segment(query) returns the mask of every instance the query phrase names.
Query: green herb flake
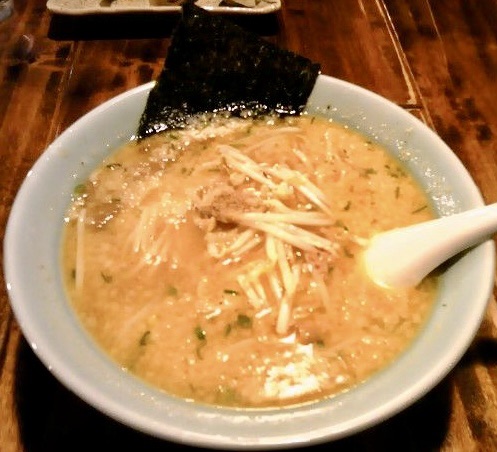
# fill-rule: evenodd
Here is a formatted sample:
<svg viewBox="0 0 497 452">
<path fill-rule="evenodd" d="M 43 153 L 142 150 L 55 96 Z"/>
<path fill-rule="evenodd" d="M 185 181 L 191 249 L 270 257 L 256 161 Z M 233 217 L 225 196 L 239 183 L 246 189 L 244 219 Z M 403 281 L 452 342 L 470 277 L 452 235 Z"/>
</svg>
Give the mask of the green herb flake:
<svg viewBox="0 0 497 452">
<path fill-rule="evenodd" d="M 344 211 L 346 211 L 350 210 L 351 206 L 351 201 L 348 201 L 343 208 Z"/>
<path fill-rule="evenodd" d="M 168 296 L 170 296 L 174 297 L 178 296 L 178 290 L 175 286 L 169 285 L 166 291 Z"/>
<path fill-rule="evenodd" d="M 338 221 L 337 219 L 333 225 L 335 227 L 341 228 L 347 231 L 349 230 L 347 226 L 345 225 L 343 221 L 339 219 Z"/>
<path fill-rule="evenodd" d="M 86 186 L 83 182 L 82 184 L 78 184 L 74 187 L 73 192 L 74 195 L 79 196 L 86 194 Z"/>
<path fill-rule="evenodd" d="M 150 330 L 146 330 L 142 335 L 139 340 L 139 345 L 141 346 L 145 346 L 149 343 L 151 334 Z"/>
<path fill-rule="evenodd" d="M 419 213 L 428 208 L 427 204 L 422 206 L 416 209 L 411 212 L 412 214 L 416 214 Z"/>
<path fill-rule="evenodd" d="M 325 344 L 323 340 L 322 339 L 318 339 L 315 343 L 315 345 L 320 348 L 326 347 L 325 346 Z"/>
<path fill-rule="evenodd" d="M 196 337 L 199 341 L 206 341 L 206 332 L 200 326 L 196 326 L 194 330 L 194 333 Z"/>
<path fill-rule="evenodd" d="M 367 177 L 371 175 L 377 174 L 377 171 L 373 168 L 365 168 L 363 171 L 362 175 L 365 177 Z"/>
<path fill-rule="evenodd" d="M 188 176 L 192 174 L 193 170 L 193 168 L 182 167 L 181 170 L 181 174 Z"/>
<path fill-rule="evenodd" d="M 237 325 L 242 328 L 247 328 L 247 329 L 252 327 L 252 318 L 244 314 L 238 314 L 237 319 Z"/>
<path fill-rule="evenodd" d="M 231 289 L 224 289 L 223 293 L 224 292 L 226 294 L 235 296 L 239 295 L 239 292 L 237 290 Z"/>
<path fill-rule="evenodd" d="M 397 166 L 393 168 L 389 165 L 388 164 L 384 166 L 386 170 L 388 175 L 393 178 L 399 178 L 406 177 L 406 173 L 402 168 Z"/>
<path fill-rule="evenodd" d="M 237 393 L 235 389 L 231 387 L 225 386 L 219 386 L 217 390 L 217 394 L 216 397 L 219 403 L 223 404 L 224 405 L 229 405 L 234 403 L 237 399 Z"/>
<path fill-rule="evenodd" d="M 102 278 L 105 283 L 110 283 L 114 280 L 113 279 L 112 275 L 106 274 L 108 273 L 100 272 Z"/>
</svg>

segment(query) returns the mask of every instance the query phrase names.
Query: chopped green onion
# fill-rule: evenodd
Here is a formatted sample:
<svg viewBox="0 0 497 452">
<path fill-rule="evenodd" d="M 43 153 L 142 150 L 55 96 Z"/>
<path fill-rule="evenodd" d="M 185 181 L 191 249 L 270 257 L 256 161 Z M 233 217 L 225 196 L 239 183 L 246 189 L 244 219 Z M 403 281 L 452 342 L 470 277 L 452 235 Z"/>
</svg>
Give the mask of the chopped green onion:
<svg viewBox="0 0 497 452">
<path fill-rule="evenodd" d="M 196 337 L 199 341 L 205 341 L 206 339 L 206 332 L 199 326 L 197 326 L 194 331 L 194 333 Z"/>
<path fill-rule="evenodd" d="M 373 168 L 367 168 L 363 170 L 363 176 L 366 177 L 373 174 L 375 174 L 378 172 Z"/>
<path fill-rule="evenodd" d="M 103 272 L 100 273 L 102 278 L 105 283 L 111 283 L 113 279 L 112 275 L 107 274 Z"/>
<path fill-rule="evenodd" d="M 398 178 L 405 177 L 406 175 L 405 171 L 402 168 L 398 167 L 399 166 L 393 168 L 388 165 L 385 165 L 385 167 L 389 176 L 393 178 Z"/>
<path fill-rule="evenodd" d="M 217 392 L 217 398 L 220 403 L 227 404 L 231 404 L 236 401 L 237 397 L 237 393 L 236 392 L 233 388 L 225 386 L 219 386 Z"/>
<path fill-rule="evenodd" d="M 181 174 L 187 175 L 188 176 L 192 174 L 194 169 L 192 168 L 182 167 L 181 170 Z"/>
<path fill-rule="evenodd" d="M 148 344 L 150 339 L 150 334 L 151 334 L 150 330 L 148 330 L 144 332 L 139 341 L 139 345 L 142 346 L 144 346 Z"/>
<path fill-rule="evenodd" d="M 251 328 L 252 326 L 252 318 L 244 314 L 238 314 L 237 319 L 237 325 L 241 327 L 242 328 Z"/>
<path fill-rule="evenodd" d="M 411 213 L 414 214 L 418 213 L 426 209 L 427 209 L 428 206 L 426 205 L 424 205 L 412 211 Z"/>
<path fill-rule="evenodd" d="M 74 195 L 80 196 L 86 193 L 86 186 L 83 182 L 82 184 L 78 184 L 74 187 L 73 191 Z"/>
<path fill-rule="evenodd" d="M 338 227 L 344 229 L 346 231 L 350 230 L 347 227 L 342 220 L 337 220 L 333 225 L 334 227 Z"/>
</svg>

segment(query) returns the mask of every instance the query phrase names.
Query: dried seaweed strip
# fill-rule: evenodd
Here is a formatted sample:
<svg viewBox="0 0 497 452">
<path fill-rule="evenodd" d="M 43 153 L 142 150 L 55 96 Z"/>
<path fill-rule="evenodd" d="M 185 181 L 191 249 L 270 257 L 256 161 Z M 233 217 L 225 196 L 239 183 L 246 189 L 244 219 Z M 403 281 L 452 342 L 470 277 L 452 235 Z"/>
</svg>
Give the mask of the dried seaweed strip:
<svg viewBox="0 0 497 452">
<path fill-rule="evenodd" d="M 205 112 L 226 111 L 235 116 L 240 116 L 249 112 L 254 116 L 271 113 L 278 113 L 282 115 L 297 114 L 302 111 L 313 88 L 320 69 L 319 65 L 304 57 L 278 47 L 222 17 L 213 14 L 188 2 L 183 7 L 182 17 L 174 33 L 163 70 L 150 94 L 139 125 L 138 137 L 142 138 L 166 130 L 184 127 L 191 116 Z"/>
</svg>

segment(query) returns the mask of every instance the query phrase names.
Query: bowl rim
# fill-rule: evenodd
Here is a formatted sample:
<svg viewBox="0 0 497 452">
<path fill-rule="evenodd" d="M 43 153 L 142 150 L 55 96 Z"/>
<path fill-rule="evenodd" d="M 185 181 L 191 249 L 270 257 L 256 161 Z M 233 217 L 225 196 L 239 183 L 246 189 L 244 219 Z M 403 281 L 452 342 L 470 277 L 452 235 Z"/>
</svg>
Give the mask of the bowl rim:
<svg viewBox="0 0 497 452">
<path fill-rule="evenodd" d="M 462 260 L 475 260 L 479 263 L 476 275 L 480 283 L 470 291 L 477 301 L 463 312 L 469 313 L 450 347 L 435 351 L 441 359 L 414 382 L 409 380 L 394 392 L 395 397 L 378 398 L 379 405 L 360 411 L 357 417 L 339 417 L 341 407 L 348 406 L 355 409 L 383 385 L 390 368 L 382 371 L 349 393 L 341 394 L 330 400 L 313 404 L 274 410 L 248 410 L 218 409 L 190 403 L 162 394 L 145 384 L 125 375 L 118 367 L 97 350 L 96 364 L 106 373 L 104 378 L 93 375 L 90 369 L 74 369 L 77 357 L 68 358 L 67 344 L 55 344 L 54 339 L 58 326 L 50 324 L 55 330 L 46 331 L 47 324 L 33 318 L 33 303 L 26 295 L 25 267 L 28 253 L 26 249 L 43 234 L 32 225 L 28 226 L 32 215 L 33 201 L 30 200 L 46 179 L 48 170 L 53 170 L 53 162 L 67 151 L 68 144 L 80 130 L 94 126 L 96 120 L 121 107 L 133 109 L 135 99 L 142 105 L 155 82 L 149 82 L 122 93 L 88 112 L 58 136 L 40 156 L 29 171 L 14 200 L 7 224 L 4 239 L 4 273 L 8 295 L 16 319 L 27 341 L 36 355 L 64 386 L 88 403 L 110 417 L 128 426 L 156 437 L 180 443 L 212 448 L 250 449 L 289 448 L 339 439 L 369 428 L 393 416 L 425 395 L 451 371 L 468 348 L 479 327 L 492 291 L 495 268 L 495 244 L 490 240 L 473 249 Z M 320 100 L 331 89 L 343 90 L 352 98 L 380 105 L 390 112 L 388 118 L 378 117 L 379 122 L 387 120 L 400 121 L 411 126 L 441 151 L 443 163 L 448 163 L 456 172 L 468 195 L 464 207 L 477 207 L 483 205 L 483 199 L 471 176 L 457 157 L 431 129 L 407 111 L 385 98 L 364 88 L 330 76 L 320 75 L 310 100 L 310 111 L 329 107 L 330 99 Z M 84 337 L 79 345 L 83 350 L 96 348 L 91 339 Z M 396 361 L 396 375 L 402 375 L 401 365 L 407 358 L 406 353 Z M 120 391 L 125 391 L 124 396 L 130 398 L 136 406 L 127 406 L 122 397 L 117 397 Z M 131 138 L 130 130 L 121 133 L 116 141 L 122 142 Z M 70 324 L 65 327 L 80 330 L 77 321 L 68 314 Z M 361 115 L 356 114 L 354 127 L 361 128 Z M 44 273 L 41 277 L 46 278 L 45 270 L 33 265 L 32 270 Z M 132 379 L 129 389 L 122 384 L 128 377 Z M 444 316 L 444 310 L 440 306 L 434 316 Z M 57 232 L 46 233 L 53 241 Z M 340 423 L 327 422 L 336 416 Z M 50 290 L 59 284 L 51 280 Z M 101 145 L 110 148 L 114 145 L 107 142 Z M 146 403 L 152 406 L 151 412 L 147 412 Z M 51 194 L 41 192 L 40 199 Z M 68 192 L 59 195 L 67 200 Z M 60 293 L 55 293 L 53 298 L 60 298 Z M 98 158 L 89 161 L 90 167 Z M 180 419 L 173 422 L 173 414 Z M 350 393 L 357 399 L 351 401 Z M 58 197 L 53 205 L 61 202 Z"/>
</svg>

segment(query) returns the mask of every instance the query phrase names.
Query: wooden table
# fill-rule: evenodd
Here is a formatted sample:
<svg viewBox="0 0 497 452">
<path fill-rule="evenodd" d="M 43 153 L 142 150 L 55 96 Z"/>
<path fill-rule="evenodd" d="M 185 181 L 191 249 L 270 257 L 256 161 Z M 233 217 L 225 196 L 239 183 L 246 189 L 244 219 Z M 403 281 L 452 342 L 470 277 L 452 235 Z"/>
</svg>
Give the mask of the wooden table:
<svg viewBox="0 0 497 452">
<path fill-rule="evenodd" d="M 488 203 L 497 202 L 497 26 L 497 0 L 283 0 L 283 9 L 273 14 L 232 19 L 271 41 L 321 63 L 323 73 L 341 78 L 377 92 L 412 112 L 440 134 L 467 167 Z M 14 15 L 0 24 L 0 204 L 2 237 L 13 199 L 26 173 L 47 145 L 76 119 L 105 100 L 156 77 L 164 61 L 173 28 L 179 16 L 175 14 L 70 17 L 49 15 L 44 0 L 15 0 Z M 69 392 L 45 369 L 26 343 L 10 309 L 2 276 L 0 300 L 0 451 L 19 451 L 88 450 L 103 444 L 115 450 L 125 446 L 138 450 L 162 450 L 168 443 L 142 435 L 104 416 Z M 329 450 L 425 450 L 484 451 L 497 450 L 497 308 L 493 297 L 478 334 L 468 352 L 447 378 L 420 401 L 397 416 L 370 430 L 325 446 Z"/>
</svg>

